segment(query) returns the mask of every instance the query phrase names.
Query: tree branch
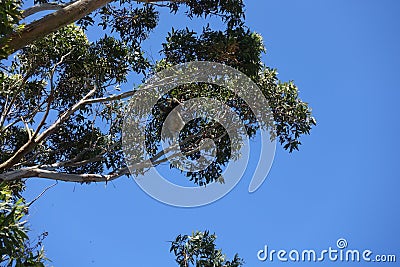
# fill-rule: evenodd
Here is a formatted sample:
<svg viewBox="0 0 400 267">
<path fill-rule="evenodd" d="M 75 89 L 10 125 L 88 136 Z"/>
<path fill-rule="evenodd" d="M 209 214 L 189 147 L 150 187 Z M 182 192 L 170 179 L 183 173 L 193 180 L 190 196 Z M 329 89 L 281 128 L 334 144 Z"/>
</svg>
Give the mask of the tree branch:
<svg viewBox="0 0 400 267">
<path fill-rule="evenodd" d="M 0 181 L 11 181 L 20 179 L 36 177 L 69 182 L 81 182 L 79 183 L 88 182 L 107 182 L 118 178 L 124 175 L 130 174 L 128 168 L 122 168 L 115 172 L 113 172 L 104 175 L 100 174 L 73 174 L 63 173 L 55 171 L 50 170 L 42 169 L 36 166 L 32 167 L 28 167 L 0 174 Z"/>
<path fill-rule="evenodd" d="M 11 181 L 28 178 L 35 178 L 33 177 L 72 182 L 107 182 L 118 178 L 124 175 L 130 174 L 128 167 L 125 167 L 107 174 L 72 174 L 59 172 L 54 169 L 65 166 L 74 165 L 74 160 L 69 160 L 71 161 L 59 162 L 48 165 L 39 165 L 28 167 L 24 167 L 16 170 L 0 173 L 0 181 Z M 168 157 L 160 158 L 179 147 L 177 145 L 173 145 L 158 153 L 151 158 L 151 159 L 129 165 L 130 170 L 139 170 L 153 167 L 162 163 L 166 162 L 170 159 L 180 154 L 179 152 L 174 153 Z M 202 147 L 198 147 L 190 151 L 188 151 L 183 155 L 189 155 L 199 151 Z M 75 162 L 75 164 L 81 165 L 81 163 L 89 163 L 87 162 Z M 183 142 L 190 140 L 190 138 L 183 140 Z"/>
<path fill-rule="evenodd" d="M 49 3 L 41 3 L 43 4 L 36 5 L 32 7 L 30 7 L 23 11 L 22 18 L 25 18 L 42 11 L 53 10 L 59 10 L 65 7 L 66 5 L 67 4 Z"/>
<path fill-rule="evenodd" d="M 0 129 L 2 129 L 4 124 L 11 109 L 18 97 L 21 90 L 33 73 L 32 69 L 30 69 L 25 76 L 24 76 L 20 79 L 16 81 L 15 81 L 13 85 L 9 86 L 9 90 L 17 86 L 18 84 L 18 86 L 13 95 L 11 101 L 7 104 L 9 96 L 7 94 L 7 100 L 5 104 L 4 105 L 2 113 L 0 117 Z"/>
<path fill-rule="evenodd" d="M 10 168 L 15 164 L 19 162 L 23 157 L 35 148 L 37 144 L 41 143 L 44 139 L 55 131 L 56 131 L 60 124 L 67 120 L 70 116 L 84 104 L 86 100 L 96 92 L 97 88 L 95 85 L 94 88 L 84 97 L 80 101 L 65 112 L 48 128 L 38 136 L 35 138 L 30 139 L 27 143 L 22 146 L 15 154 L 6 161 L 0 164 L 0 171 Z"/>
<path fill-rule="evenodd" d="M 35 202 L 42 196 L 43 196 L 45 192 L 58 184 L 58 181 L 55 181 L 57 182 L 45 188 L 40 194 L 27 204 L 27 207 L 29 207 Z"/>
<path fill-rule="evenodd" d="M 69 52 L 61 57 L 60 61 L 55 64 L 50 72 L 50 91 L 49 95 L 47 99 L 47 106 L 44 114 L 36 130 L 33 135 L 33 138 L 37 138 L 36 137 L 39 133 L 41 129 L 44 125 L 50 112 L 51 105 L 54 100 L 55 85 L 54 84 L 54 76 L 56 69 L 64 60 L 72 51 Z"/>
<path fill-rule="evenodd" d="M 9 55 L 38 39 L 43 37 L 55 31 L 84 17 L 94 11 L 113 1 L 114 0 L 77 0 L 66 5 L 57 11 L 46 16 L 27 25 L 21 30 L 10 34 L 0 40 L 0 50 L 5 49 Z M 135 0 L 138 2 L 150 3 L 157 2 L 162 2 L 162 0 Z M 26 18 L 28 11 L 27 9 L 24 13 Z M 35 9 L 29 11 L 31 14 Z"/>
<path fill-rule="evenodd" d="M 6 49 L 9 54 L 11 54 L 38 39 L 61 28 L 78 20 L 89 14 L 93 11 L 103 6 L 112 1 L 113 0 L 79 0 L 57 11 L 46 16 L 27 25 L 20 31 L 12 33 L 2 39 L 0 43 L 0 49 Z"/>
</svg>

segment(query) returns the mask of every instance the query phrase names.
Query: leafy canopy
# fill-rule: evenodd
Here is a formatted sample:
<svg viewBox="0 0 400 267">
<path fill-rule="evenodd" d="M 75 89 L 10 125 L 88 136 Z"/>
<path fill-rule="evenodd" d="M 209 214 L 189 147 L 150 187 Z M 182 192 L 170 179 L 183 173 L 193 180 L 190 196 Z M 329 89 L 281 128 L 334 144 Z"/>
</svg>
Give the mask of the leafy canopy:
<svg viewBox="0 0 400 267">
<path fill-rule="evenodd" d="M 298 89 L 293 81 L 285 82 L 279 81 L 276 70 L 265 65 L 261 60 L 261 55 L 265 52 L 262 37 L 247 27 L 244 22 L 244 5 L 242 0 L 194 0 L 144 3 L 130 0 L 109 1 L 82 18 L 73 19 L 73 23 L 44 36 L 39 35 L 26 41 L 27 45 L 7 60 L 0 63 L 0 180 L 9 181 L 0 185 L 0 251 L 1 263 L 5 266 L 43 266 L 44 258 L 40 239 L 37 245 L 29 244 L 26 222 L 22 220 L 28 211 L 28 206 L 20 195 L 24 184 L 10 182 L 19 179 L 36 177 L 76 182 L 108 181 L 129 174 L 123 159 L 121 144 L 121 131 L 124 103 L 134 92 L 120 91 L 130 74 L 145 79 L 155 72 L 183 62 L 197 60 L 224 63 L 241 71 L 251 78 L 261 89 L 268 101 L 274 117 L 277 139 L 290 152 L 299 148 L 301 135 L 308 134 L 315 122 L 308 104 L 300 99 Z M 160 153 L 161 127 L 169 112 L 180 102 L 199 96 L 213 97 L 227 104 L 245 123 L 245 130 L 250 137 L 254 136 L 261 126 L 256 123 L 254 115 L 239 97 L 222 88 L 207 84 L 194 83 L 175 88 L 163 96 L 154 107 L 148 124 L 146 146 L 154 161 L 162 162 L 164 154 Z M 198 156 L 196 149 L 204 138 L 212 138 L 218 147 L 215 161 L 205 171 L 184 173 L 194 183 L 202 185 L 216 180 L 229 160 L 240 149 L 240 145 L 232 145 L 223 128 L 215 121 L 200 118 L 188 124 L 180 133 L 180 146 L 190 159 Z M 197 232 L 190 236 L 178 236 L 171 246 L 180 266 L 242 266 L 242 260 L 236 255 L 232 261 L 227 261 L 220 250 L 215 248 L 215 236 L 205 232 Z M 224 24 L 225 29 L 213 29 L 212 25 L 204 25 L 203 30 L 198 33 L 188 28 L 171 29 L 162 45 L 159 61 L 153 63 L 143 51 L 143 42 L 151 38 L 151 33 L 159 23 L 159 12 L 165 8 L 172 14 L 180 14 L 190 19 L 214 17 L 220 18 Z M 29 13 L 20 9 L 27 2 L 19 0 L 3 0 L 0 5 L 0 58 L 8 57 L 13 50 L 7 46 L 10 36 L 25 38 L 31 24 L 26 25 L 23 19 Z M 92 3 L 99 0 L 80 0 L 72 2 L 51 1 L 51 9 L 65 9 L 73 4 Z M 97 39 L 91 40 L 86 36 L 89 31 L 97 31 Z M 50 4 L 45 0 L 35 0 L 34 4 L 40 7 Z M 144 173 L 147 167 L 138 167 L 137 174 Z M 38 20 L 37 28 L 48 27 Z M 55 20 L 59 20 L 60 15 L 54 15 Z"/>
<path fill-rule="evenodd" d="M 173 1 L 165 3 L 138 3 L 134 1 L 121 0 L 111 2 L 87 16 L 44 37 L 38 39 L 18 52 L 8 65 L 2 65 L 0 96 L 0 179 L 7 180 L 36 177 L 82 182 L 107 181 L 129 173 L 123 160 L 121 144 L 122 108 L 132 92 L 120 92 L 120 88 L 127 80 L 128 75 L 136 74 L 145 78 L 155 72 L 177 64 L 195 60 L 224 63 L 243 72 L 260 87 L 272 110 L 278 141 L 290 152 L 299 148 L 301 135 L 308 134 L 315 122 L 308 105 L 299 98 L 298 89 L 293 82 L 279 82 L 276 69 L 265 66 L 260 57 L 265 51 L 262 37 L 248 28 L 244 22 L 244 6 L 242 0 L 220 1 Z M 155 157 L 160 155 L 161 130 L 164 120 L 177 103 L 199 96 L 216 98 L 230 106 L 245 123 L 246 131 L 250 137 L 255 136 L 260 126 L 249 108 L 239 97 L 213 85 L 196 83 L 178 87 L 163 96 L 154 108 L 149 120 L 146 144 L 149 152 Z M 205 171 L 184 173 L 189 179 L 201 185 L 216 181 L 224 167 L 241 146 L 232 147 L 223 127 L 214 121 L 200 119 L 187 125 L 180 134 L 181 148 L 190 157 L 197 158 L 196 149 L 204 138 L 213 138 L 218 148 L 215 161 Z M 226 28 L 213 30 L 211 25 L 205 25 L 200 33 L 187 28 L 170 30 L 160 52 L 161 60 L 151 63 L 142 49 L 143 40 L 151 39 L 151 33 L 159 22 L 159 13 L 164 7 L 174 14 L 183 12 L 189 19 L 212 16 L 221 18 Z M 21 26 L 16 19 L 8 22 L 2 35 Z M 88 40 L 86 33 L 95 29 L 104 30 L 96 40 Z M 18 18 L 18 2 L 9 10 L 3 11 Z M 137 170 L 138 174 L 147 171 L 144 167 Z"/>
</svg>

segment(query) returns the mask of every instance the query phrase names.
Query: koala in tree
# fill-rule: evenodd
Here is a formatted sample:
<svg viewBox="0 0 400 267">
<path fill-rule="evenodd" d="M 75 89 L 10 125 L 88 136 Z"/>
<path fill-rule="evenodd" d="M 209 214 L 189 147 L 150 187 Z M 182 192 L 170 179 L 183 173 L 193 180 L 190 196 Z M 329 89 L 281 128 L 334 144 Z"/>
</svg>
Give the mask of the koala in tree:
<svg viewBox="0 0 400 267">
<path fill-rule="evenodd" d="M 168 114 L 165 121 L 164 120 L 163 129 L 166 138 L 172 138 L 174 132 L 174 134 L 179 133 L 183 128 L 185 124 L 179 111 L 179 109 L 175 109 L 176 105 L 182 104 L 176 98 L 172 98 L 167 100 L 167 105 L 162 107 L 161 111 L 166 113 L 167 114 Z"/>
</svg>

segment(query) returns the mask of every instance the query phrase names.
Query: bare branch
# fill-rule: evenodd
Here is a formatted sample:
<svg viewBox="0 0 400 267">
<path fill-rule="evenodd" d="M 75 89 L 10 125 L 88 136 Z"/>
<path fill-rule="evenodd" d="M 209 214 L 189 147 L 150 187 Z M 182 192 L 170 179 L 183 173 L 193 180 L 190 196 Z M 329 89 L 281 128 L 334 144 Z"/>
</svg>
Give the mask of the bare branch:
<svg viewBox="0 0 400 267">
<path fill-rule="evenodd" d="M 104 97 L 89 99 L 85 100 L 83 104 L 87 104 L 102 103 L 110 101 L 120 100 L 123 99 L 133 96 L 136 92 L 136 90 L 132 90 L 121 94 L 116 95 L 112 95 Z M 155 88 L 159 86 L 160 86 L 171 83 L 175 78 L 172 76 L 170 77 L 165 77 L 161 79 L 158 79 L 157 82 L 153 82 L 151 85 L 147 85 L 141 88 L 138 89 L 142 90 L 145 90 Z"/>
<path fill-rule="evenodd" d="M 31 130 L 30 130 L 28 125 L 27 123 L 22 116 L 20 118 L 22 122 L 23 122 L 28 135 L 30 141 L 32 138 L 32 134 Z"/>
<path fill-rule="evenodd" d="M 84 104 L 88 104 L 101 103 L 111 101 L 119 100 L 130 97 L 131 96 L 135 94 L 135 91 L 130 91 L 117 95 L 113 95 L 105 97 L 98 98 L 88 99 L 84 101 Z"/>
<path fill-rule="evenodd" d="M 59 126 L 60 124 L 64 122 L 76 111 L 81 107 L 86 104 L 86 100 L 95 93 L 97 89 L 97 85 L 94 85 L 94 87 L 91 91 L 87 93 L 87 95 L 83 97 L 81 101 L 80 101 L 68 110 L 61 115 L 59 119 L 54 122 L 50 127 L 41 134 L 39 135 L 35 141 L 35 142 L 39 143 L 44 140 L 47 136 L 54 132 Z"/>
<path fill-rule="evenodd" d="M 37 165 L 33 167 L 28 167 L 0 174 L 0 180 L 5 181 L 11 181 L 20 179 L 36 177 L 39 178 L 44 178 L 54 180 L 70 182 L 81 182 L 79 183 L 88 182 L 107 182 L 118 178 L 124 175 L 130 174 L 128 168 L 122 168 L 115 172 L 113 172 L 104 175 L 100 174 L 73 174 L 63 173 L 55 171 L 38 168 Z"/>
<path fill-rule="evenodd" d="M 66 5 L 67 4 L 49 3 L 41 3 L 43 4 L 39 4 L 32 7 L 30 7 L 23 11 L 22 18 L 25 18 L 42 11 L 55 10 L 59 10 L 65 7 Z"/>
<path fill-rule="evenodd" d="M 50 93 L 47 99 L 47 106 L 44 114 L 35 132 L 34 133 L 33 138 L 36 138 L 41 129 L 44 125 L 46 121 L 50 111 L 51 105 L 54 99 L 54 95 L 55 87 L 53 79 L 54 81 L 54 76 L 56 69 L 65 59 L 72 51 L 71 51 L 66 54 L 62 56 L 60 60 L 54 65 L 50 72 L 50 84 L 51 90 L 50 88 Z"/>
<path fill-rule="evenodd" d="M 40 194 L 27 204 L 28 208 L 29 207 L 41 197 L 45 192 L 58 184 L 58 180 L 57 182 L 45 188 Z"/>
</svg>

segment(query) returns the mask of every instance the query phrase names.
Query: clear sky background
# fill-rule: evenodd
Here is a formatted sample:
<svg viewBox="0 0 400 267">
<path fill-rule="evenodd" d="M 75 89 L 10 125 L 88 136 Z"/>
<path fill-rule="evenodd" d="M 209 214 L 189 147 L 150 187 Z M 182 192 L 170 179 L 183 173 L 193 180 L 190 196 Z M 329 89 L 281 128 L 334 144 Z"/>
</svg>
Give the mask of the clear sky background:
<svg viewBox="0 0 400 267">
<path fill-rule="evenodd" d="M 363 0 L 308 0 L 252 1 L 246 0 L 246 24 L 264 37 L 267 53 L 263 58 L 267 65 L 278 69 L 280 80 L 294 80 L 300 89 L 300 97 L 310 104 L 318 123 L 309 136 L 302 138 L 303 144 L 298 152 L 289 154 L 278 145 L 275 159 L 268 177 L 259 190 L 252 194 L 247 191 L 251 173 L 245 175 L 236 188 L 221 200 L 200 208 L 176 208 L 158 202 L 144 193 L 133 180 L 121 178 L 106 187 L 102 184 L 85 185 L 60 183 L 49 191 L 32 206 L 29 217 L 33 237 L 46 230 L 49 234 L 44 243 L 48 256 L 56 267 L 115 266 L 178 266 L 169 252 L 169 241 L 179 234 L 189 234 L 195 230 L 209 230 L 218 234 L 217 244 L 230 258 L 237 252 L 246 262 L 245 266 L 396 266 L 396 264 L 368 263 L 300 263 L 260 262 L 255 254 L 266 245 L 271 249 L 310 249 L 321 250 L 336 246 L 337 238 L 346 238 L 349 249 L 370 249 L 376 254 L 395 254 L 400 262 L 400 218 L 399 214 L 400 196 L 399 155 L 399 117 L 398 104 L 400 97 L 399 82 L 400 72 L 400 2 L 396 0 L 371 1 Z M 162 41 L 168 30 L 188 25 L 203 26 L 202 21 L 189 22 L 182 16 L 162 14 L 159 29 L 151 37 L 146 49 L 156 58 Z M 31 200 L 52 182 L 35 179 L 27 182 L 26 199 Z"/>
</svg>

